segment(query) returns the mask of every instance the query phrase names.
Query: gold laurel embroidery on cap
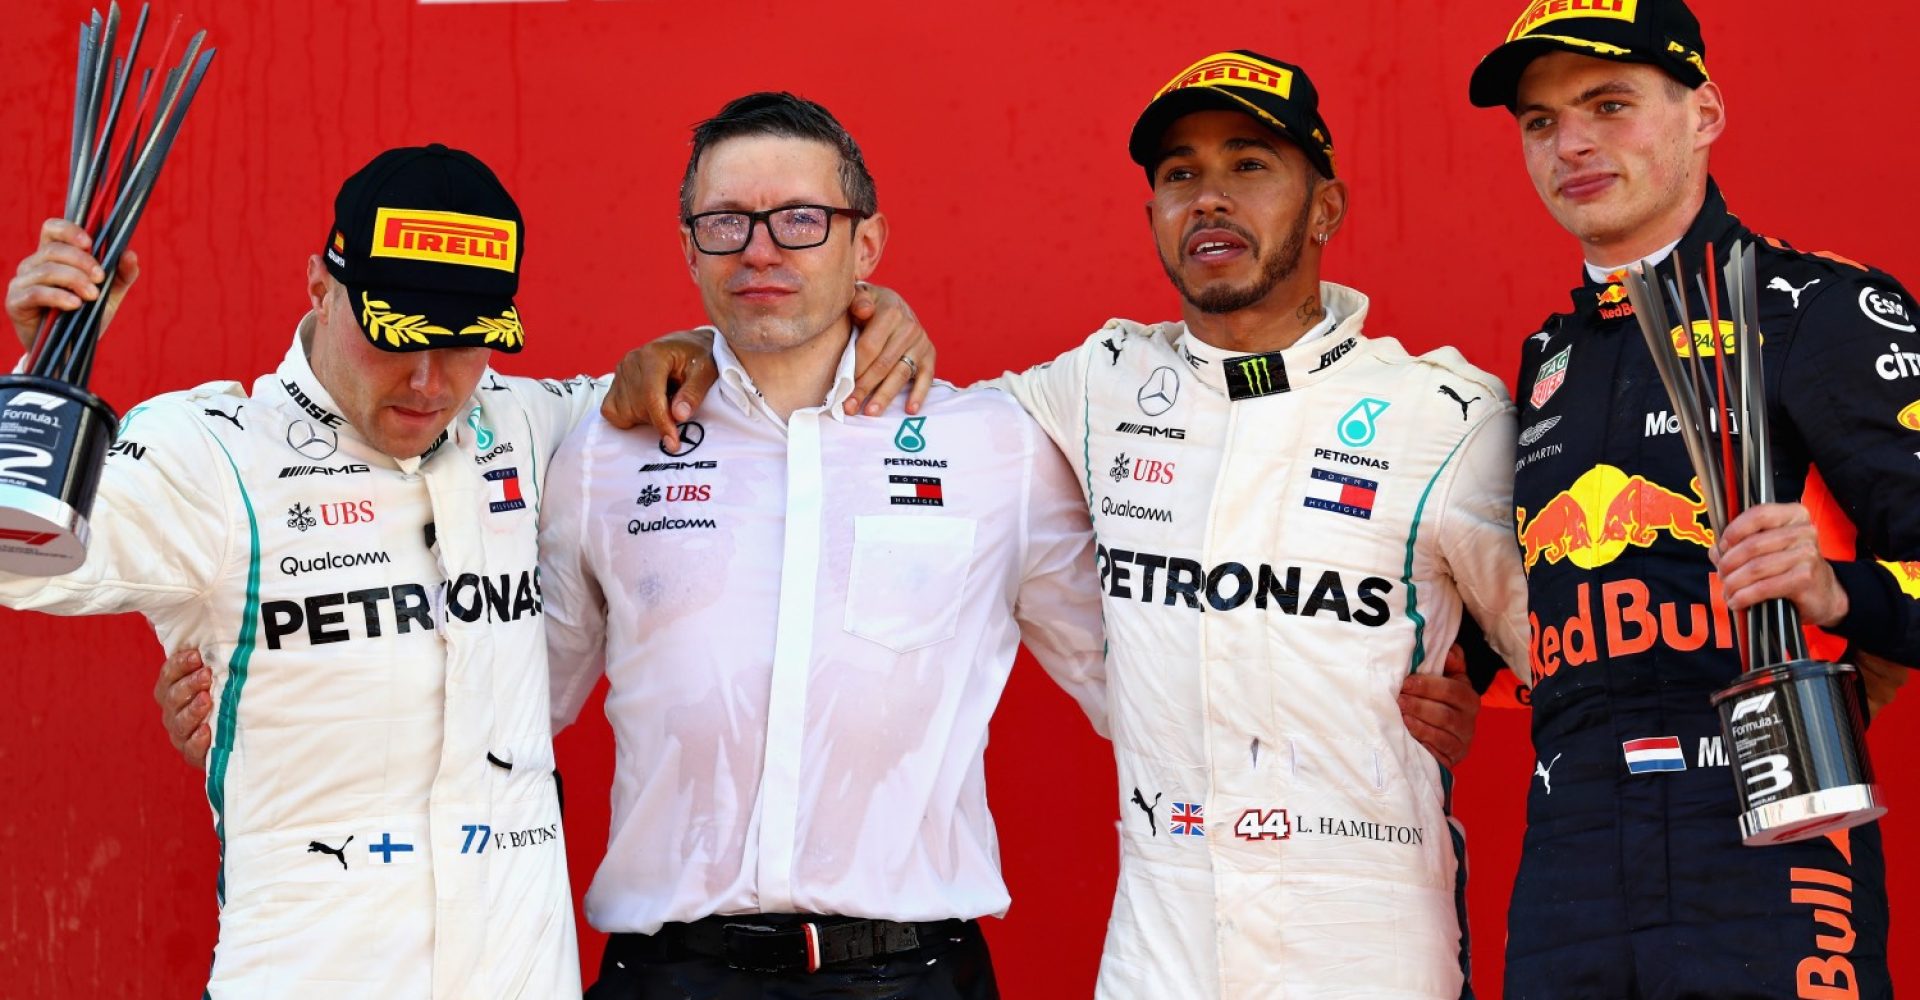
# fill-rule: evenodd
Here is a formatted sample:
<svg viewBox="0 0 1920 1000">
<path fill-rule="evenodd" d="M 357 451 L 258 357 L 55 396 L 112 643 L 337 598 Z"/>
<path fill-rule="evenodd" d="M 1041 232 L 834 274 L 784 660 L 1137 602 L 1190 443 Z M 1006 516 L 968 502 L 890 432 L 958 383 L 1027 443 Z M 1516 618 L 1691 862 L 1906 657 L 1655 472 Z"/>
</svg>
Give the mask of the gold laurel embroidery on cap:
<svg viewBox="0 0 1920 1000">
<path fill-rule="evenodd" d="M 428 344 L 430 337 L 454 335 L 446 328 L 429 323 L 424 315 L 417 314 L 407 315 L 392 311 L 389 303 L 381 300 L 373 300 L 363 291 L 362 323 L 370 339 L 378 342 L 383 340 L 392 346 L 399 347 L 409 344 Z"/>
<path fill-rule="evenodd" d="M 498 317 L 479 316 L 474 324 L 462 328 L 459 332 L 462 336 L 484 334 L 484 343 L 497 344 L 509 348 L 519 347 L 524 342 L 524 332 L 517 315 L 517 309 L 510 307 Z"/>
</svg>

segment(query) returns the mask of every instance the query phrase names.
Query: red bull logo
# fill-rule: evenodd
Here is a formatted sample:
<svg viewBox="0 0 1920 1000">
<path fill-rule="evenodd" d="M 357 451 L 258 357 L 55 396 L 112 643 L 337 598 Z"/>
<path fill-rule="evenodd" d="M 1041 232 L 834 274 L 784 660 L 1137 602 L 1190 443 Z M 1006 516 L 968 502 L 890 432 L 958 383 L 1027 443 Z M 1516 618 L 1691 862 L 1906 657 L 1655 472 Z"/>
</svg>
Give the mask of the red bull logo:
<svg viewBox="0 0 1920 1000">
<path fill-rule="evenodd" d="M 1880 565 L 1894 576 L 1902 592 L 1909 597 L 1920 600 L 1920 561 L 1890 562 L 1881 560 Z"/>
<path fill-rule="evenodd" d="M 1617 284 L 1610 284 L 1606 289 L 1599 293 L 1598 302 L 1603 305 L 1620 303 L 1626 301 L 1628 297 L 1624 286 Z"/>
<path fill-rule="evenodd" d="M 1715 649 L 1733 650 L 1736 636 L 1725 602 L 1718 573 L 1709 574 L 1710 602 L 1655 601 L 1646 582 L 1636 579 L 1610 580 L 1599 585 L 1597 606 L 1594 585 L 1583 581 L 1576 588 L 1575 613 L 1562 623 L 1542 622 L 1538 613 L 1529 614 L 1531 639 L 1529 654 L 1534 684 L 1566 667 L 1578 667 L 1608 659 L 1644 653 L 1658 645 L 1682 652 L 1698 651 L 1711 643 Z"/>
<path fill-rule="evenodd" d="M 1707 509 L 1697 478 L 1691 481 L 1692 499 L 1636 474 L 1630 477 L 1613 466 L 1599 465 L 1578 477 L 1569 489 L 1558 494 L 1529 520 L 1526 508 L 1515 508 L 1515 522 L 1525 567 L 1529 573 L 1542 558 L 1552 565 L 1566 560 L 1585 570 L 1612 563 L 1629 546 L 1650 547 L 1662 534 L 1708 547 L 1713 543 L 1712 531 L 1700 522 Z"/>
</svg>

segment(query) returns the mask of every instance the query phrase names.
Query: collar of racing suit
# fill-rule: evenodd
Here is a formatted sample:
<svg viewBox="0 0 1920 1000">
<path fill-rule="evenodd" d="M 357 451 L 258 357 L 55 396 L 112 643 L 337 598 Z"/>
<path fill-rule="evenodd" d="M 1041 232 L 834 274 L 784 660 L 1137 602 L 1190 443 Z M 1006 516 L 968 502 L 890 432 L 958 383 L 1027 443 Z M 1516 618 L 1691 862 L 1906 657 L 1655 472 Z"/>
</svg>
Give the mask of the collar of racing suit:
<svg viewBox="0 0 1920 1000">
<path fill-rule="evenodd" d="M 1321 282 L 1321 301 L 1328 315 L 1289 347 L 1263 356 L 1279 360 L 1285 392 L 1297 389 L 1329 376 L 1352 355 L 1352 347 L 1360 338 L 1369 303 L 1368 297 L 1354 289 L 1329 282 Z M 1228 395 L 1225 372 L 1232 360 L 1256 356 L 1226 350 L 1207 343 L 1192 334 L 1181 324 L 1176 342 L 1201 384 L 1217 394 Z"/>
<path fill-rule="evenodd" d="M 290 348 L 276 371 L 257 380 L 253 392 L 254 398 L 269 400 L 275 405 L 307 415 L 306 428 L 293 427 L 288 433 L 301 432 L 323 434 L 329 431 L 339 436 L 364 443 L 365 439 L 342 415 L 331 395 L 313 372 L 308 360 L 306 344 L 312 339 L 315 315 L 309 311 L 297 325 Z M 450 436 L 465 446 L 476 431 L 465 421 L 457 419 L 421 456 L 401 459 L 385 456 L 402 472 L 409 475 L 417 474 L 420 463 L 434 455 Z M 470 397 L 463 407 L 472 412 L 477 406 L 477 399 Z M 482 385 L 492 381 L 493 373 L 490 368 L 482 377 Z"/>
<path fill-rule="evenodd" d="M 1714 245 L 1716 266 L 1725 263 L 1727 251 L 1733 242 L 1746 234 L 1744 227 L 1730 211 L 1716 181 L 1710 177 L 1703 207 L 1678 243 L 1649 257 L 1647 263 L 1659 263 L 1677 248 L 1685 271 L 1690 275 L 1698 274 L 1705 261 L 1705 247 L 1710 243 Z M 1624 293 L 1609 294 L 1609 288 L 1617 283 L 1615 279 L 1625 268 L 1595 274 L 1595 269 L 1582 262 L 1582 282 L 1571 290 L 1572 312 L 1589 322 L 1599 324 L 1626 320 L 1632 317 L 1631 309 L 1619 309 L 1624 300 Z"/>
<path fill-rule="evenodd" d="M 785 423 L 765 402 L 762 393 L 731 348 L 724 335 L 716 327 L 705 327 L 714 334 L 712 354 L 718 369 L 718 384 L 721 396 L 750 418 L 764 417 L 779 425 Z M 857 327 L 850 336 L 837 364 L 834 379 L 821 405 L 834 420 L 844 422 L 845 415 L 842 404 L 855 388 L 855 348 L 860 332 Z"/>
</svg>

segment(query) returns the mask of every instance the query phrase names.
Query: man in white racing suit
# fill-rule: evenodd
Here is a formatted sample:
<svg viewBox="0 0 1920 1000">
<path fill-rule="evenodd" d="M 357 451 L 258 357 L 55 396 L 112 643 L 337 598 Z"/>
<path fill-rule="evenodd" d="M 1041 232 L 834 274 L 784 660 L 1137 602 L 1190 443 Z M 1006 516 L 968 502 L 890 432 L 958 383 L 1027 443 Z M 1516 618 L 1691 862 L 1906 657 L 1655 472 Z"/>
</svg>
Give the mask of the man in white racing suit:
<svg viewBox="0 0 1920 1000">
<path fill-rule="evenodd" d="M 547 457 L 599 397 L 594 382 L 505 378 L 487 370 L 491 351 L 518 351 L 523 339 L 513 302 L 524 232 L 513 200 L 485 166 L 464 152 L 436 146 L 386 151 L 342 187 L 324 256 L 310 257 L 306 281 L 312 304 L 279 368 L 251 388 L 221 381 L 143 402 L 124 417 L 93 508 L 91 549 L 81 570 L 55 578 L 0 576 L 0 604 L 64 614 L 145 613 L 166 649 L 196 648 L 212 670 L 213 735 L 205 786 L 221 848 L 221 930 L 206 992 L 213 998 L 549 998 L 579 995 L 578 957 L 552 757 L 536 523 Z M 93 264 L 79 231 L 54 221 L 8 297 L 16 326 L 61 300 Z M 0 402 L 0 416 L 46 404 L 16 395 Z M 467 233 L 458 247 L 421 237 Z"/>
<path fill-rule="evenodd" d="M 1409 674 L 1438 672 L 1466 609 L 1509 664 L 1525 668 L 1524 583 L 1509 521 L 1515 418 L 1502 384 L 1447 348 L 1414 358 L 1392 339 L 1366 337 L 1367 296 L 1318 278 L 1321 249 L 1338 229 L 1346 202 L 1312 84 L 1299 68 L 1246 51 L 1213 54 L 1177 74 L 1139 117 L 1129 149 L 1154 186 L 1149 211 L 1163 266 L 1183 298 L 1183 322 L 1148 326 L 1116 319 L 1056 362 L 1003 379 L 1076 466 L 1092 509 L 1110 649 L 1109 686 L 1123 828 L 1122 867 L 1099 982 L 1099 996 L 1458 998 L 1464 986 L 1463 839 L 1448 819 L 1449 776 L 1404 727 L 1396 695 Z"/>
</svg>

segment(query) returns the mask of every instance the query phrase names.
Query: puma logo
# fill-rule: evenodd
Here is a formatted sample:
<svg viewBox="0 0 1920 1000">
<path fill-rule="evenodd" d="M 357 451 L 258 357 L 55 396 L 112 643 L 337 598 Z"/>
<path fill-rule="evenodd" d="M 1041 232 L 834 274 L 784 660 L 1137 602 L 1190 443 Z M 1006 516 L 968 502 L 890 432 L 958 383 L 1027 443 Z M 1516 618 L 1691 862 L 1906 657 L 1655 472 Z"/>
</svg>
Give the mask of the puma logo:
<svg viewBox="0 0 1920 1000">
<path fill-rule="evenodd" d="M 1549 344 L 1553 336 L 1551 332 L 1544 329 L 1532 335 L 1529 339 L 1538 341 L 1543 349 Z"/>
<path fill-rule="evenodd" d="M 205 408 L 204 413 L 211 416 L 217 416 L 227 420 L 233 424 L 239 430 L 245 430 L 238 417 L 239 407 L 231 414 L 212 408 Z"/>
<path fill-rule="evenodd" d="M 1543 764 L 1536 760 L 1535 776 L 1539 777 L 1543 780 L 1547 794 L 1551 795 L 1551 769 L 1564 754 L 1556 754 L 1552 762 Z"/>
<path fill-rule="evenodd" d="M 1148 804 L 1140 790 L 1135 786 L 1132 795 L 1132 802 L 1146 814 L 1149 822 L 1151 835 L 1157 836 L 1157 824 L 1154 813 L 1164 793 L 1156 793 L 1152 805 Z"/>
<path fill-rule="evenodd" d="M 1472 402 L 1478 402 L 1482 397 L 1474 397 L 1470 399 L 1463 399 L 1452 387 L 1443 384 L 1439 388 L 1439 392 L 1449 397 L 1461 406 L 1463 422 L 1468 419 L 1468 409 Z"/>
<path fill-rule="evenodd" d="M 307 853 L 322 853 L 335 856 L 344 870 L 348 868 L 345 853 L 346 848 L 354 838 L 351 834 L 344 843 L 337 849 L 328 846 L 318 841 L 310 841 Z"/>
<path fill-rule="evenodd" d="M 1111 352 L 1112 356 L 1110 364 L 1117 365 L 1121 352 L 1120 348 L 1111 337 L 1101 342 Z"/>
<path fill-rule="evenodd" d="M 1784 277 L 1774 276 L 1766 287 L 1770 290 L 1786 292 L 1792 296 L 1792 308 L 1799 309 L 1799 295 L 1812 285 L 1819 283 L 1821 279 L 1816 278 L 1797 288 L 1791 285 Z"/>
</svg>

